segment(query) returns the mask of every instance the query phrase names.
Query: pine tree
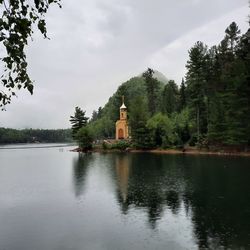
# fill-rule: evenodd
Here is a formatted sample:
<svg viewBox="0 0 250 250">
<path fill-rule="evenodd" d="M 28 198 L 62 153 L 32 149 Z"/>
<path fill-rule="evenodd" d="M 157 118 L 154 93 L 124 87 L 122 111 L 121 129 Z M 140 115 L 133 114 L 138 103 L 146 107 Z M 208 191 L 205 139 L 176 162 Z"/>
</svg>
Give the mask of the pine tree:
<svg viewBox="0 0 250 250">
<path fill-rule="evenodd" d="M 234 53 L 237 47 L 237 44 L 239 40 L 240 31 L 236 23 L 234 22 L 233 21 L 225 31 L 226 34 L 225 39 L 229 44 L 229 50 L 232 52 L 230 53 Z"/>
<path fill-rule="evenodd" d="M 153 137 L 150 130 L 146 126 L 149 115 L 147 107 L 147 103 L 144 97 L 140 96 L 138 96 L 132 101 L 130 109 L 130 116 L 129 123 L 131 130 L 131 132 L 133 143 L 137 148 L 144 148 L 142 149 L 152 148 L 153 144 Z"/>
<path fill-rule="evenodd" d="M 98 118 L 98 111 L 94 110 L 92 113 L 92 116 L 90 122 L 93 122 L 97 120 Z"/>
<path fill-rule="evenodd" d="M 186 106 L 186 88 L 185 83 L 183 77 L 182 80 L 179 93 L 180 96 L 179 101 L 179 111 L 183 110 Z"/>
<path fill-rule="evenodd" d="M 80 128 L 85 127 L 87 124 L 87 122 L 89 118 L 86 117 L 85 114 L 86 111 L 83 111 L 81 108 L 77 107 L 76 106 L 74 116 L 70 116 L 70 122 L 72 125 L 72 134 L 73 138 L 74 138 Z"/>
<path fill-rule="evenodd" d="M 244 117 L 246 113 L 246 100 L 242 91 L 242 84 L 244 84 L 244 63 L 238 57 L 236 51 L 240 50 L 239 49 L 239 37 L 240 31 L 235 23 L 232 23 L 225 31 L 226 34 L 224 40 L 227 44 L 226 49 L 224 56 L 226 55 L 224 64 L 222 66 L 222 73 L 221 78 L 224 83 L 224 91 L 220 94 L 223 102 L 225 113 L 225 122 L 226 124 L 225 129 L 224 144 L 235 145 L 244 144 L 246 139 L 246 134 L 244 122 Z"/>
<path fill-rule="evenodd" d="M 241 94 L 245 96 L 246 108 L 246 112 L 244 115 L 244 122 L 246 125 L 246 137 L 249 147 L 250 145 L 250 66 L 249 68 L 250 62 L 250 27 L 247 32 L 243 35 L 241 40 L 239 49 L 238 54 L 239 59 L 243 62 L 244 66 L 241 67 L 244 69 L 244 79 L 243 83 L 241 87 Z M 250 16 L 249 18 L 249 27 L 250 25 Z"/>
<path fill-rule="evenodd" d="M 195 124 L 197 139 L 200 140 L 201 136 L 207 133 L 207 112 L 208 112 L 206 103 L 207 101 L 207 88 L 206 73 L 205 75 L 207 65 L 206 65 L 208 57 L 207 52 L 207 46 L 201 42 L 197 42 L 189 51 L 189 60 L 186 66 L 188 70 L 186 77 L 187 87 L 188 106 L 189 106 L 191 113 L 191 118 Z"/>
<path fill-rule="evenodd" d="M 172 80 L 170 80 L 165 86 L 163 91 L 162 98 L 162 112 L 168 115 L 170 115 L 178 110 L 178 98 L 179 93 L 177 84 Z"/>
<path fill-rule="evenodd" d="M 230 145 L 245 145 L 247 142 L 247 131 L 248 123 L 247 119 L 249 112 L 248 106 L 249 100 L 249 85 L 247 79 L 247 68 L 249 68 L 246 58 L 247 50 L 244 52 L 244 44 L 248 44 L 243 42 L 244 39 L 239 37 L 240 31 L 236 23 L 232 23 L 225 31 L 225 36 L 224 38 L 218 47 L 212 72 L 211 95 L 210 113 L 208 138 L 212 143 L 216 142 L 221 144 Z"/>
<path fill-rule="evenodd" d="M 148 69 L 148 70 L 143 73 L 143 77 L 145 80 L 146 87 L 148 100 L 148 109 L 150 113 L 151 116 L 156 112 L 158 108 L 159 92 L 160 91 L 159 86 L 159 82 L 157 79 L 153 77 L 154 71 L 153 69 L 149 68 Z"/>
</svg>

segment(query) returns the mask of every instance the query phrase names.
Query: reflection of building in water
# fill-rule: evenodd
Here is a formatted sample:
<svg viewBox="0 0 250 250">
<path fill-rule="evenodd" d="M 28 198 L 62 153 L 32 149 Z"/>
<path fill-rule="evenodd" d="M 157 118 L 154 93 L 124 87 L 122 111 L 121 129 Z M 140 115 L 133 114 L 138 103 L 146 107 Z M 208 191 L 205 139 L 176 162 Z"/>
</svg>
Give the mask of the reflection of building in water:
<svg viewBox="0 0 250 250">
<path fill-rule="evenodd" d="M 129 160 L 127 156 L 120 156 L 116 158 L 116 170 L 118 185 L 119 191 L 121 195 L 123 203 L 127 201 L 128 191 L 129 169 Z"/>
</svg>

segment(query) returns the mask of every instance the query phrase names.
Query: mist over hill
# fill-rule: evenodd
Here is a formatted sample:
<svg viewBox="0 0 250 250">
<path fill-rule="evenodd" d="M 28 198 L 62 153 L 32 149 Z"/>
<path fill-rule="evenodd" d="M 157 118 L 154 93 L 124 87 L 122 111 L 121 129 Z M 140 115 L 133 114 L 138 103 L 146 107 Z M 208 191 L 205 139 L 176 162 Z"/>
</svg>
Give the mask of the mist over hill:
<svg viewBox="0 0 250 250">
<path fill-rule="evenodd" d="M 169 80 L 168 79 L 162 72 L 155 70 L 154 69 L 153 77 L 157 79 L 159 81 L 165 84 L 167 84 Z M 142 72 L 139 76 L 140 77 L 142 77 L 142 73 L 143 74 Z"/>
</svg>

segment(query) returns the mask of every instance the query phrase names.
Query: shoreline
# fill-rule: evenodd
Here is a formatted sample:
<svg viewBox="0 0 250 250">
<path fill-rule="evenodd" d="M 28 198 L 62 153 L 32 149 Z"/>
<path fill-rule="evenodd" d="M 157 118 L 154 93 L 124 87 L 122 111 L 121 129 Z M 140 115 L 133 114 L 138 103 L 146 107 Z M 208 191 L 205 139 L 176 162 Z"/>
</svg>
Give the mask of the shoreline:
<svg viewBox="0 0 250 250">
<path fill-rule="evenodd" d="M 229 152 L 211 151 L 195 150 L 187 150 L 183 152 L 182 150 L 172 149 L 165 149 L 167 150 L 159 149 L 155 149 L 151 150 L 146 150 L 148 151 L 140 150 L 132 150 L 129 152 L 136 153 L 147 152 L 157 154 L 173 154 L 192 155 L 209 155 L 226 156 L 239 156 L 250 157 L 250 152 Z"/>
<path fill-rule="evenodd" d="M 176 149 L 154 149 L 150 150 L 134 149 L 129 148 L 125 150 L 111 149 L 106 149 L 106 150 L 99 148 L 95 148 L 86 152 L 103 153 L 123 152 L 128 153 L 144 153 L 163 154 L 172 154 L 172 155 L 176 154 L 181 155 L 179 154 L 186 155 L 208 155 L 227 156 L 233 156 L 250 157 L 250 152 L 232 152 L 210 151 L 195 149 L 186 149 L 185 151 Z M 78 148 L 74 149 L 69 151 L 76 152 L 85 152 Z"/>
</svg>

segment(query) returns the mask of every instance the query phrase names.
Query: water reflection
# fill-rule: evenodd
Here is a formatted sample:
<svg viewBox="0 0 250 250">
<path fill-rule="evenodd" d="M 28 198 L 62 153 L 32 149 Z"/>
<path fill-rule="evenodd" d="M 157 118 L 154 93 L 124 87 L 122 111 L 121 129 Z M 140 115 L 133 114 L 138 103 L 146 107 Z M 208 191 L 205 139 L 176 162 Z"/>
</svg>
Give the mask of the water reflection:
<svg viewBox="0 0 250 250">
<path fill-rule="evenodd" d="M 171 210 L 173 214 L 177 214 L 180 206 L 180 200 L 178 191 L 181 191 L 183 184 L 180 179 L 176 180 L 170 175 L 169 170 L 170 167 L 168 162 L 168 169 L 164 165 L 164 158 L 160 158 L 156 161 L 149 155 L 143 155 L 143 158 L 139 155 L 116 155 L 116 165 L 115 167 L 117 176 L 118 188 L 118 200 L 123 212 L 128 213 L 129 209 L 136 207 L 147 211 L 149 224 L 153 230 L 155 229 L 157 220 L 160 220 L 164 211 L 164 207 L 166 206 Z M 175 171 L 171 171 L 173 175 L 176 175 Z"/>
<path fill-rule="evenodd" d="M 249 207 L 250 203 L 249 169 L 245 168 L 248 164 L 247 159 L 235 158 L 223 158 L 206 157 L 193 159 L 191 158 L 186 158 L 186 165 L 189 166 L 192 164 L 192 168 L 185 172 L 185 178 L 190 180 L 190 186 L 185 191 L 185 195 L 184 200 L 187 206 L 192 209 L 192 220 L 194 227 L 194 232 L 196 236 L 199 247 L 204 248 L 216 249 L 222 246 L 234 249 L 248 249 L 250 245 L 250 211 Z"/>
<path fill-rule="evenodd" d="M 119 193 L 121 197 L 120 201 L 121 200 L 123 204 L 126 203 L 128 194 L 128 184 L 130 168 L 130 164 L 131 164 L 129 160 L 130 158 L 125 155 L 117 155 L 115 165 L 117 177 L 117 182 Z"/>
<path fill-rule="evenodd" d="M 82 195 L 83 195 L 85 187 L 85 183 L 87 179 L 87 176 L 88 170 L 92 160 L 93 160 L 93 155 L 90 153 L 86 154 L 80 153 L 73 159 L 73 180 L 75 196 L 78 197 Z"/>
<path fill-rule="evenodd" d="M 161 219 L 165 210 L 170 210 L 173 214 L 178 216 L 181 204 L 185 204 L 186 216 L 192 215 L 191 219 L 193 223 L 194 231 L 199 248 L 209 248 L 213 249 L 223 246 L 235 247 L 250 246 L 250 216 L 249 173 L 249 169 L 241 169 L 247 174 L 242 176 L 240 169 L 239 162 L 242 162 L 242 166 L 246 166 L 247 160 L 241 159 L 228 159 L 208 157 L 162 156 L 154 156 L 145 155 L 116 156 L 116 170 L 119 189 L 118 199 L 123 212 L 124 210 L 127 214 L 130 207 L 143 208 L 147 210 L 148 216 L 148 220 L 153 230 L 157 227 L 157 221 Z"/>
<path fill-rule="evenodd" d="M 249 185 L 250 171 L 245 167 L 249 164 L 246 159 L 237 159 L 208 157 L 174 156 L 143 154 L 112 154 L 114 155 L 104 158 L 108 161 L 102 167 L 109 169 L 101 173 L 113 172 L 108 177 L 115 187 L 114 192 L 122 214 L 126 216 L 132 214 L 137 210 L 147 214 L 147 221 L 150 228 L 155 231 L 166 214 L 167 213 L 181 221 L 184 213 L 185 220 L 189 220 L 192 226 L 189 230 L 191 229 L 196 241 L 194 244 L 200 249 L 215 249 L 220 248 L 245 249 L 250 248 L 250 189 Z M 74 161 L 74 168 L 73 175 L 76 196 L 82 195 L 84 191 L 89 167 L 93 159 L 93 155 L 83 155 Z M 168 221 L 163 226 L 168 227 Z M 93 167 L 98 163 L 95 160 Z"/>
</svg>

